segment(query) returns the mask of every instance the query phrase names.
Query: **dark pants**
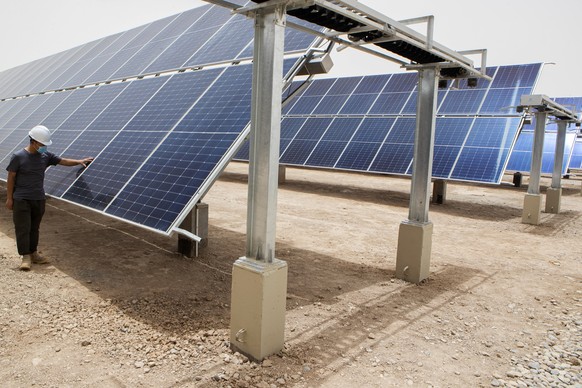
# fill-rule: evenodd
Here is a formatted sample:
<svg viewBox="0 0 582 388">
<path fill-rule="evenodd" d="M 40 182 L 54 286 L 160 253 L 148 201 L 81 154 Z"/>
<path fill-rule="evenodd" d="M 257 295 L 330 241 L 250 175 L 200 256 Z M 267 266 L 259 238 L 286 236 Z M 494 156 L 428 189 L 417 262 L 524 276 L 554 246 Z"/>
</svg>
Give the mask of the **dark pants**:
<svg viewBox="0 0 582 388">
<path fill-rule="evenodd" d="M 45 200 L 23 200 L 15 199 L 13 206 L 13 221 L 15 226 L 15 230 L 18 253 L 21 255 L 31 254 L 37 250 L 39 239 L 39 229 L 45 210 Z"/>
</svg>

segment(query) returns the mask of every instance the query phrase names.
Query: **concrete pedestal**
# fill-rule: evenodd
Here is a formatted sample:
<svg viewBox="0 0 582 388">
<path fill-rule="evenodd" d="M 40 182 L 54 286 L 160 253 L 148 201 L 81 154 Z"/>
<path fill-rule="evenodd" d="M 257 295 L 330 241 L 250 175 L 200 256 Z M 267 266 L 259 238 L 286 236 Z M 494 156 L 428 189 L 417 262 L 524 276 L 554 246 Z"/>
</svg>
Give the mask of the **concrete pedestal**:
<svg viewBox="0 0 582 388">
<path fill-rule="evenodd" d="M 409 221 L 405 221 L 400 224 L 398 240 L 398 244 L 396 264 L 396 277 L 414 283 L 418 283 L 427 278 L 429 275 L 433 227 L 432 222 L 422 223 L 414 223 Z"/>
<path fill-rule="evenodd" d="M 435 180 L 433 183 L 433 189 L 432 202 L 435 204 L 444 204 L 446 200 L 446 196 L 447 182 L 443 180 Z"/>
<path fill-rule="evenodd" d="M 286 181 L 286 166 L 280 165 L 279 164 L 278 173 L 278 183 L 281 184 L 285 183 Z"/>
<path fill-rule="evenodd" d="M 525 195 L 524 201 L 524 205 L 522 217 L 522 222 L 528 224 L 539 225 L 541 217 L 542 197 L 540 194 L 529 194 L 529 193 Z"/>
<path fill-rule="evenodd" d="M 239 352 L 256 361 L 260 361 L 270 355 L 278 352 L 283 348 L 284 340 L 287 282 L 287 262 L 275 259 L 272 264 L 243 257 L 234 262 L 232 278 L 230 338 L 232 350 Z"/>
<path fill-rule="evenodd" d="M 562 192 L 562 188 L 551 188 L 551 187 L 547 189 L 546 196 L 545 212 L 547 213 L 558 214 L 560 211 L 561 200 Z"/>
</svg>

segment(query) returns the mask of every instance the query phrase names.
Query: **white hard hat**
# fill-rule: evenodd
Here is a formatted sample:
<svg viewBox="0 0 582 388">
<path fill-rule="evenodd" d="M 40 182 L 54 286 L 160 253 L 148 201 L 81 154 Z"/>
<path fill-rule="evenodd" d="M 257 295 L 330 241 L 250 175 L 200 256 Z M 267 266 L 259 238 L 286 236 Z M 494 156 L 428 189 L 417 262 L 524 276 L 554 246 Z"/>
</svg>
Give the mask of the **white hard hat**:
<svg viewBox="0 0 582 388">
<path fill-rule="evenodd" d="M 37 125 L 29 131 L 29 136 L 34 140 L 46 146 L 48 146 L 52 144 L 50 131 L 46 127 L 41 125 Z"/>
</svg>

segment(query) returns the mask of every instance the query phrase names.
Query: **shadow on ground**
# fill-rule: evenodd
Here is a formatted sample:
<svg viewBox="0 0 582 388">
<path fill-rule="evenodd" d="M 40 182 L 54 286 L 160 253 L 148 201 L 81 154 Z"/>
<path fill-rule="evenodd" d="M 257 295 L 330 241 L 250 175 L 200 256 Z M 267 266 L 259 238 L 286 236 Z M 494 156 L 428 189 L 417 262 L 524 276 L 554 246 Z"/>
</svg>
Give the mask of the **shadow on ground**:
<svg viewBox="0 0 582 388">
<path fill-rule="evenodd" d="M 383 205 L 407 208 L 409 204 L 409 193 L 400 191 L 367 187 L 346 186 L 340 183 L 336 184 L 290 179 L 286 179 L 285 183 L 279 187 L 284 190 L 313 193 L 335 198 L 347 199 Z M 430 204 L 430 211 L 464 218 L 495 221 L 504 221 L 521 216 L 521 209 L 510 206 L 500 206 L 496 204 L 482 204 L 457 200 L 449 197 L 444 204 Z M 232 172 L 224 172 L 219 179 L 229 182 L 247 183 L 247 174 Z M 455 183 L 463 186 L 463 183 Z"/>
</svg>

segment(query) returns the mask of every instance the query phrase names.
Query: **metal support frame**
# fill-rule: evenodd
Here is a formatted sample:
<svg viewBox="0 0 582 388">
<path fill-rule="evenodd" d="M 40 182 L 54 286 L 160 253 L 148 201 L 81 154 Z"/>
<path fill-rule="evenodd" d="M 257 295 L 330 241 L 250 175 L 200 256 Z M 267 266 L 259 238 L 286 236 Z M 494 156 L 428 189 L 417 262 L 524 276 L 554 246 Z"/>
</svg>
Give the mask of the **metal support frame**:
<svg viewBox="0 0 582 388">
<path fill-rule="evenodd" d="M 530 175 L 528 190 L 524 200 L 524 208 L 522 219 L 523 223 L 536 224 L 540 222 L 541 205 L 540 184 L 542 157 L 546 123 L 548 116 L 554 117 L 558 124 L 558 132 L 556 142 L 552 180 L 552 184 L 547 193 L 546 204 L 546 213 L 559 213 L 561 194 L 561 179 L 567 124 L 572 123 L 580 124 L 580 120 L 575 112 L 557 103 L 544 95 L 522 95 L 516 111 L 520 112 L 533 113 L 536 118 Z"/>
<path fill-rule="evenodd" d="M 247 238 L 246 257 L 270 263 L 273 261 L 275 248 L 275 231 L 277 204 L 278 168 L 280 132 L 284 37 L 286 15 L 284 5 L 280 5 L 270 11 L 257 12 L 256 17 L 252 93 L 251 124 L 249 162 L 248 204 L 247 215 Z"/>
<path fill-rule="evenodd" d="M 428 213 L 430 197 L 430 186 L 432 175 L 432 166 L 436 119 L 436 111 L 438 84 L 438 68 L 431 66 L 419 70 L 418 93 L 418 100 L 414 151 L 412 171 L 409 215 L 408 219 L 412 222 L 423 223 L 428 222 Z"/>
<path fill-rule="evenodd" d="M 562 169 L 563 167 L 565 144 L 566 136 L 567 122 L 560 120 L 557 124 L 558 126 L 556 142 L 554 162 L 551 187 L 555 189 L 561 188 Z"/>
<path fill-rule="evenodd" d="M 436 111 L 439 75 L 439 66 L 425 66 L 419 68 L 418 96 L 415 141 L 412 172 L 410 202 L 408 220 L 402 222 L 399 229 L 399 233 L 396 264 L 396 277 L 417 284 L 429 276 L 430 259 L 432 243 L 432 224 L 428 218 L 433 155 L 436 120 Z"/>
<path fill-rule="evenodd" d="M 208 204 L 200 202 L 199 201 L 176 230 L 179 233 L 178 238 L 178 252 L 190 258 L 198 257 L 199 249 L 208 246 Z"/>
<path fill-rule="evenodd" d="M 540 195 L 540 184 L 542 161 L 545 130 L 546 122 L 548 116 L 547 112 L 535 112 L 536 122 L 532 151 L 532 156 L 530 172 L 530 176 L 527 194 Z"/>
<path fill-rule="evenodd" d="M 266 7 L 254 13 L 255 27 L 250 138 L 246 257 L 238 258 L 233 267 L 231 302 L 230 339 L 232 348 L 254 360 L 260 360 L 281 350 L 284 344 L 285 313 L 287 285 L 287 263 L 275 258 L 275 249 L 280 130 L 283 61 L 286 12 L 285 3 Z"/>
<path fill-rule="evenodd" d="M 439 65 L 443 67 L 457 67 L 463 69 L 465 78 L 482 78 L 492 80 L 485 72 L 485 56 L 482 57 L 480 70 L 475 68 L 472 60 L 461 53 L 453 50 L 433 40 L 434 21 L 432 16 L 405 20 L 401 22 L 394 20 L 355 0 L 271 0 L 259 3 L 250 3 L 244 7 L 226 0 L 204 0 L 208 2 L 230 8 L 235 12 L 252 17 L 260 10 L 282 5 L 290 9 L 307 8 L 313 6 L 324 8 L 359 25 L 350 31 L 332 31 L 328 34 L 323 34 L 315 29 L 311 29 L 298 25 L 293 25 L 293 27 L 312 34 L 323 37 L 337 43 L 363 51 L 403 65 L 409 65 L 414 66 L 414 61 L 407 61 L 387 55 L 379 47 L 374 50 L 361 46 L 363 45 L 372 46 L 376 43 L 388 40 L 401 40 L 407 43 L 442 59 Z M 378 31 L 382 36 L 375 40 L 352 42 L 349 35 L 354 32 L 369 30 Z M 406 25 L 421 22 L 427 21 L 427 37 Z M 487 50 L 472 50 L 472 54 L 485 54 Z M 339 35 L 345 35 L 346 39 L 341 39 Z"/>
</svg>

